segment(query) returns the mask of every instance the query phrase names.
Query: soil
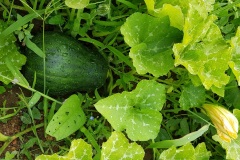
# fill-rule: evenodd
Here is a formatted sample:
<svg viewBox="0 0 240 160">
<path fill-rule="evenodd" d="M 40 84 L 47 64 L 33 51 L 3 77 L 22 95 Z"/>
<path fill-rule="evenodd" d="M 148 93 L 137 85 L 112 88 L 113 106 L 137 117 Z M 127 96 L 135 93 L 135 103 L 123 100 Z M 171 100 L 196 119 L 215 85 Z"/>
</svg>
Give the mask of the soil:
<svg viewBox="0 0 240 160">
<path fill-rule="evenodd" d="M 10 136 L 11 136 L 19 132 L 20 132 L 21 122 L 20 117 L 20 113 L 8 119 L 7 122 L 5 120 L 3 121 L 0 120 L 0 132 L 5 135 Z M 18 104 L 17 104 L 19 100 L 18 94 L 21 94 L 21 91 L 19 87 L 17 86 L 13 86 L 12 89 L 7 90 L 5 93 L 0 95 L 0 106 L 2 109 L 4 101 L 6 101 L 5 107 L 9 107 L 9 108 L 18 106 Z M 15 139 L 6 149 L 5 151 L 9 151 L 10 152 L 21 149 L 20 148 L 20 144 L 19 139 Z M 5 152 L 1 155 L 0 154 L 0 158 L 3 158 Z M 0 142 L 0 146 L 2 146 L 4 142 Z M 1 113 L 0 115 L 1 117 Z M 9 112 L 8 113 L 9 115 Z"/>
<path fill-rule="evenodd" d="M 0 108 L 4 107 L 3 106 L 4 101 L 6 100 L 5 108 L 6 106 L 6 108 L 17 107 L 20 105 L 18 103 L 20 99 L 18 95 L 20 94 L 24 94 L 25 96 L 29 96 L 32 94 L 27 91 L 23 89 L 18 86 L 13 86 L 12 88 L 7 90 L 4 94 L 0 94 Z M 0 132 L 5 135 L 11 136 L 21 131 L 22 122 L 20 118 L 21 116 L 21 112 L 18 113 L 18 114 L 10 118 L 6 121 L 1 121 L 0 119 Z M 16 139 L 12 141 L 10 145 L 8 146 L 0 157 L 1 160 L 5 157 L 5 154 L 8 150 L 9 152 L 16 151 L 21 151 L 21 147 L 28 139 L 28 137 L 34 137 L 33 133 L 29 132 L 29 133 L 23 135 L 23 141 L 19 140 L 21 139 Z M 41 152 L 38 146 L 30 148 L 33 159 L 35 154 L 41 154 Z M 45 141 L 44 134 L 44 130 L 45 129 L 41 128 L 36 131 L 38 135 L 41 140 Z M 145 150 L 145 155 L 144 160 L 151 160 L 152 158 L 152 151 L 150 150 Z M 29 159 L 23 156 L 25 155 L 19 155 L 20 159 L 24 160 L 28 160 Z M 58 151 L 58 147 L 53 147 L 56 152 Z M 1 142 L 0 142 L 0 147 L 5 143 Z M 1 109 L 0 111 L 0 118 L 1 116 Z M 43 121 L 43 120 L 44 119 L 40 120 Z"/>
</svg>

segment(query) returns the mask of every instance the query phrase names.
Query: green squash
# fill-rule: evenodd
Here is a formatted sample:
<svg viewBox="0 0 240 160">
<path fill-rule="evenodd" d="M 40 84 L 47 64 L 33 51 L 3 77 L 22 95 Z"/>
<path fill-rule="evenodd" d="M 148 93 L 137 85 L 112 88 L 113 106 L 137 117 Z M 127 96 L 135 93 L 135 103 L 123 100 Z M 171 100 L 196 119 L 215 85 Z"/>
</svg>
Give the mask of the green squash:
<svg viewBox="0 0 240 160">
<path fill-rule="evenodd" d="M 45 32 L 44 39 L 45 43 L 45 52 L 46 56 L 45 61 L 45 68 L 46 88 L 48 91 L 49 95 L 59 96 L 73 93 L 79 91 L 90 91 L 100 87 L 104 84 L 107 76 L 108 69 L 108 65 L 106 61 L 103 57 L 97 50 L 92 47 L 87 47 L 82 44 L 74 38 L 59 32 Z M 42 58 L 29 49 L 27 49 L 26 52 L 27 62 L 24 68 L 24 75 L 31 85 L 34 79 L 34 74 L 36 71 L 36 84 L 35 88 L 40 91 L 43 91 L 44 81 L 44 72 L 43 68 L 44 62 L 43 58 Z M 37 34 L 32 40 L 38 47 L 42 49 L 43 43 L 43 38 L 42 34 Z"/>
</svg>

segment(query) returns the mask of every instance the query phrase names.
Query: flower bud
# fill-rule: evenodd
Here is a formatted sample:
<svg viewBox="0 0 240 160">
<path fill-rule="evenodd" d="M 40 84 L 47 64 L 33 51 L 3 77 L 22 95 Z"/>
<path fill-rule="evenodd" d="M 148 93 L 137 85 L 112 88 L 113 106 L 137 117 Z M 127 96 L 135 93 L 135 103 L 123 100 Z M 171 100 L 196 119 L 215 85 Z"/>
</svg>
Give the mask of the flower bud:
<svg viewBox="0 0 240 160">
<path fill-rule="evenodd" d="M 209 104 L 205 104 L 202 106 L 205 112 L 210 118 L 212 122 L 216 128 L 218 134 L 221 139 L 227 142 L 231 142 L 231 139 L 236 139 L 238 136 L 238 121 L 237 119 L 231 112 L 224 108 L 217 105 Z"/>
</svg>

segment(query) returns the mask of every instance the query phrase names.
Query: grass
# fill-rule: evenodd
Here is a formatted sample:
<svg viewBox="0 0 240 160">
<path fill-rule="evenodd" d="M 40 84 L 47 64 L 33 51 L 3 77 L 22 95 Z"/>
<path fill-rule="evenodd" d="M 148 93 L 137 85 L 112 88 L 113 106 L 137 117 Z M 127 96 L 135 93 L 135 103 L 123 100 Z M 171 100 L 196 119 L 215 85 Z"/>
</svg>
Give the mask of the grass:
<svg viewBox="0 0 240 160">
<path fill-rule="evenodd" d="M 66 155 L 69 151 L 72 140 L 81 138 L 93 146 L 93 156 L 96 160 L 99 158 L 103 143 L 106 142 L 114 131 L 112 124 L 99 113 L 94 106 L 98 101 L 124 91 L 129 92 L 134 90 L 139 82 L 144 79 L 153 80 L 164 85 L 166 92 L 166 100 L 161 111 L 163 118 L 161 124 L 161 130 L 155 139 L 137 142 L 147 153 L 149 145 L 160 141 L 177 139 L 196 131 L 204 125 L 209 123 L 209 118 L 201 112 L 200 106 L 185 108 L 180 107 L 181 103 L 181 98 L 184 91 L 189 91 L 193 88 L 203 92 L 201 102 L 218 104 L 224 106 L 230 110 L 239 108 L 236 103 L 231 102 L 226 97 L 221 97 L 211 90 L 207 90 L 202 86 L 195 88 L 191 85 L 187 85 L 193 80 L 189 76 L 189 72 L 183 66 L 175 67 L 164 76 L 156 77 L 149 73 L 141 74 L 137 72 L 129 55 L 131 47 L 128 46 L 120 30 L 127 18 L 136 12 L 147 13 L 147 7 L 144 2 L 137 0 L 131 1 L 121 0 L 113 1 L 109 0 L 99 1 L 92 0 L 90 4 L 85 8 L 79 9 L 74 9 L 66 6 L 64 2 L 56 0 L 44 1 L 46 0 L 33 0 L 27 1 L 23 0 L 7 1 L 0 1 L 0 19 L 4 20 L 9 27 L 1 33 L 0 42 L 11 34 L 14 34 L 17 39 L 16 43 L 19 51 L 27 47 L 33 50 L 39 55 L 44 58 L 44 51 L 40 50 L 31 40 L 35 33 L 50 30 L 61 31 L 81 41 L 86 44 L 91 43 L 97 48 L 109 64 L 109 68 L 108 77 L 104 86 L 98 90 L 86 93 L 78 93 L 77 95 L 81 102 L 81 106 L 86 117 L 86 123 L 75 132 L 62 140 L 58 141 L 44 132 L 55 114 L 68 97 L 51 97 L 46 94 L 37 91 L 29 85 L 15 64 L 9 61 L 9 72 L 17 77 L 17 82 L 10 76 L 1 75 L 8 82 L 14 82 L 23 89 L 30 91 L 30 96 L 26 96 L 23 92 L 18 94 L 19 100 L 16 107 L 6 106 L 6 101 L 0 102 L 0 121 L 6 123 L 14 116 L 19 116 L 22 124 L 21 129 L 17 134 L 5 137 L 0 135 L 0 140 L 4 142 L 0 150 L 0 156 L 6 159 L 22 158 L 33 159 L 40 154 L 51 154 Z M 232 1 L 216 0 L 212 14 L 215 14 L 218 18 L 215 22 L 220 29 L 225 41 L 229 42 L 235 35 L 240 23 L 239 10 L 240 0 Z M 220 144 L 211 138 L 216 132 L 215 127 L 210 127 L 200 138 L 196 139 L 191 142 L 195 147 L 202 142 L 205 142 L 207 150 L 211 152 L 213 159 L 223 159 L 226 157 L 225 150 Z M 166 148 L 152 148 L 150 154 L 145 154 L 145 159 L 158 159 Z M 22 144 L 18 150 L 1 155 L 12 142 L 19 138 Z M 230 94 L 240 95 L 236 90 L 231 90 L 238 88 L 237 84 L 228 83 L 224 91 Z M 0 96 L 2 96 L 14 86 L 9 84 L 2 83 L 0 87 Z M 232 81 L 236 81 L 230 69 L 226 70 L 231 77 Z"/>
</svg>

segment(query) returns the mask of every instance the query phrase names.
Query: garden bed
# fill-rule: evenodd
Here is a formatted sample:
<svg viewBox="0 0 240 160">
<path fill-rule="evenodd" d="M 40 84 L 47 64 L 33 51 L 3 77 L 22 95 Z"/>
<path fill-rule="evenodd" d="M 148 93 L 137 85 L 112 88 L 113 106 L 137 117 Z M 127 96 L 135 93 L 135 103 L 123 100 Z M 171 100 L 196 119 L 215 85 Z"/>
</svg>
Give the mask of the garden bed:
<svg viewBox="0 0 240 160">
<path fill-rule="evenodd" d="M 118 0 L 90 1 L 29 0 L 11 1 L 0 1 L 0 159 L 34 159 L 38 160 L 62 158 L 69 159 L 107 159 L 111 160 L 124 159 L 147 159 L 239 159 L 239 150 L 238 122 L 240 115 L 239 67 L 240 29 L 240 0 L 231 1 L 219 0 L 188 0 L 184 1 L 170 0 L 157 1 L 151 0 Z"/>
</svg>

